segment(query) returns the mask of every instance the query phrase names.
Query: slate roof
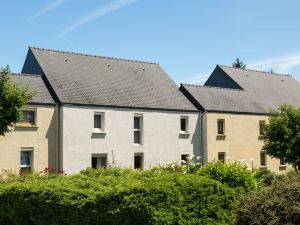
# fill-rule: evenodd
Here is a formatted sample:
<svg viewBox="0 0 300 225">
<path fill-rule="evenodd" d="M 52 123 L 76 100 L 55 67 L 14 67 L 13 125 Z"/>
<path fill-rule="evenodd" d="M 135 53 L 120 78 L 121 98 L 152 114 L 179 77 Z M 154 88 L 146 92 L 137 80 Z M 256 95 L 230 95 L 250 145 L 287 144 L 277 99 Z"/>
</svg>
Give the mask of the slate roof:
<svg viewBox="0 0 300 225">
<path fill-rule="evenodd" d="M 55 103 L 46 86 L 40 75 L 17 74 L 16 74 L 11 74 L 10 76 L 11 80 L 15 82 L 17 84 L 26 87 L 35 92 L 35 94 L 30 102 L 32 104 L 55 104 Z"/>
<path fill-rule="evenodd" d="M 177 86 L 163 70 L 158 64 L 146 62 L 120 59 L 66 52 L 35 48 L 30 47 L 22 72 L 23 71 L 31 73 L 42 71 L 51 85 L 59 100 L 63 104 L 76 104 L 123 107 L 136 108 L 163 109 L 185 111 L 198 111 L 183 94 L 179 91 Z M 36 63 L 41 67 L 38 69 Z"/>
<path fill-rule="evenodd" d="M 268 114 L 270 109 L 276 109 L 284 103 L 296 106 L 300 106 L 300 85 L 291 75 L 275 74 L 259 71 L 238 69 L 230 67 L 218 65 L 204 86 L 188 85 L 186 84 L 182 85 L 181 89 L 191 95 L 200 105 L 204 110 L 209 111 L 236 112 L 260 114 Z"/>
</svg>

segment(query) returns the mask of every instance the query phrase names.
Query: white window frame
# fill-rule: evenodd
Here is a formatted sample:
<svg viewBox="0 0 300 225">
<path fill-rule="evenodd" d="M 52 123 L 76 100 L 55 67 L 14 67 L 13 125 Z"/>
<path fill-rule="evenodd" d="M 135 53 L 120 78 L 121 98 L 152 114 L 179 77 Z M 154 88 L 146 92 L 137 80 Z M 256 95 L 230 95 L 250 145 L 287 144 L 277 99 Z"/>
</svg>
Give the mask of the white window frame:
<svg viewBox="0 0 300 225">
<path fill-rule="evenodd" d="M 180 116 L 180 134 L 188 134 L 189 132 L 189 117 L 187 116 Z M 185 124 L 186 130 L 182 130 L 181 127 L 181 120 L 184 119 L 185 120 Z"/>
<path fill-rule="evenodd" d="M 22 147 L 20 151 L 20 168 L 23 169 L 30 168 L 31 171 L 33 168 L 33 156 L 34 148 L 32 147 Z M 30 165 L 22 165 L 21 162 L 21 156 L 22 152 L 30 152 Z"/>
<path fill-rule="evenodd" d="M 134 145 L 139 146 L 143 144 L 143 115 L 141 114 L 134 114 L 133 123 L 133 131 L 134 129 L 133 135 L 133 139 Z M 136 131 L 139 131 L 140 135 L 140 143 L 135 143 L 134 135 Z M 139 118 L 140 126 L 140 128 L 138 129 L 134 128 L 134 120 L 135 118 Z"/>
<path fill-rule="evenodd" d="M 105 113 L 103 112 L 96 112 L 98 111 L 94 112 L 93 117 L 93 133 L 106 133 L 105 126 Z M 95 121 L 95 115 L 100 115 L 101 117 L 101 128 L 95 128 L 94 123 L 95 123 L 94 119 Z"/>
</svg>

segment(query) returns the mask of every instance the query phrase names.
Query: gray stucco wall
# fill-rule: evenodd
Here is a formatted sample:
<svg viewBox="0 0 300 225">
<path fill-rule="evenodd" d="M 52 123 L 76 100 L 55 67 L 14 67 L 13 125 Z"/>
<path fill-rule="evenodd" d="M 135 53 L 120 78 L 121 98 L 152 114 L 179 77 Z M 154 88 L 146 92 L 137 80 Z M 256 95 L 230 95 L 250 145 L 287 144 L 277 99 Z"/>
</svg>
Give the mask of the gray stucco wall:
<svg viewBox="0 0 300 225">
<path fill-rule="evenodd" d="M 198 112 L 189 113 L 185 113 L 166 111 L 141 110 L 100 108 L 88 107 L 63 106 L 61 109 L 61 126 L 62 130 L 61 151 L 62 151 L 61 158 L 62 168 L 68 174 L 74 173 L 91 166 L 91 154 L 108 154 L 108 163 L 111 163 L 113 154 L 117 162 L 117 166 L 126 167 L 134 167 L 134 153 L 143 153 L 144 157 L 144 170 L 158 165 L 157 162 L 176 162 L 180 163 L 181 158 L 181 154 L 200 155 L 200 129 L 198 116 Z M 133 121 L 135 113 L 143 116 L 143 130 L 142 128 L 143 141 L 142 145 L 134 145 L 134 138 Z M 105 114 L 105 134 L 93 134 L 94 116 L 94 112 L 100 112 Z M 180 134 L 180 120 L 181 116 L 188 116 L 189 134 Z"/>
</svg>

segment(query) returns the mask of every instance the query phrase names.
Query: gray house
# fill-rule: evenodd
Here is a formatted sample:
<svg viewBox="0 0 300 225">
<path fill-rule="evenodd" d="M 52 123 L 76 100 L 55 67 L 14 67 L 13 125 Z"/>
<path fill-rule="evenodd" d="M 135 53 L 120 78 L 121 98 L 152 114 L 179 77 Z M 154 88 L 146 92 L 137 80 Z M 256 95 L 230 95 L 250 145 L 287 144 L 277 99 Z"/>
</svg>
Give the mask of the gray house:
<svg viewBox="0 0 300 225">
<path fill-rule="evenodd" d="M 58 116 L 59 126 L 58 140 L 59 146 L 58 153 L 59 169 L 64 170 L 68 173 L 75 173 L 87 167 L 105 167 L 110 163 L 125 167 L 142 168 L 151 168 L 161 162 L 179 162 L 191 154 L 200 155 L 200 128 L 198 118 L 199 111 L 178 89 L 176 85 L 157 63 L 153 63 L 112 58 L 35 48 L 30 47 L 21 73 L 39 74 L 47 86 L 53 98 L 58 105 Z"/>
</svg>

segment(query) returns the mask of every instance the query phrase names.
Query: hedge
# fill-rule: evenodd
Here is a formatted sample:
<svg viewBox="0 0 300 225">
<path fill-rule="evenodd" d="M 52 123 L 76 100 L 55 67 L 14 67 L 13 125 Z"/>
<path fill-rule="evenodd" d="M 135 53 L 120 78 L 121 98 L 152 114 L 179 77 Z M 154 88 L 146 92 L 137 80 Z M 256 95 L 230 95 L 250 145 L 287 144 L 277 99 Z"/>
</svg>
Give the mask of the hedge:
<svg viewBox="0 0 300 225">
<path fill-rule="evenodd" d="M 91 170 L 84 171 L 80 174 L 71 176 L 28 176 L 23 183 L 17 179 L 8 179 L 6 183 L 0 184 L 0 224 L 21 225 L 71 225 L 126 224 L 130 225 L 141 224 L 233 224 L 235 219 L 236 200 L 234 191 L 226 186 L 212 179 L 191 174 L 165 173 L 157 173 L 150 171 L 138 171 L 114 169 L 106 170 Z"/>
<path fill-rule="evenodd" d="M 263 188 L 258 191 L 251 193 L 241 197 L 237 212 L 237 224 L 246 225 L 264 225 L 287 224 L 291 225 L 295 224 L 300 224 L 300 174 L 291 173 L 287 175 L 283 175 L 279 176 L 275 179 L 270 187 Z"/>
</svg>

